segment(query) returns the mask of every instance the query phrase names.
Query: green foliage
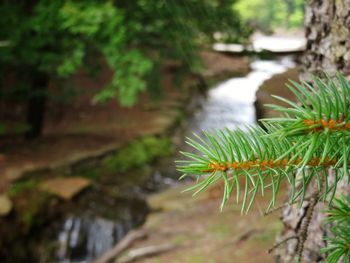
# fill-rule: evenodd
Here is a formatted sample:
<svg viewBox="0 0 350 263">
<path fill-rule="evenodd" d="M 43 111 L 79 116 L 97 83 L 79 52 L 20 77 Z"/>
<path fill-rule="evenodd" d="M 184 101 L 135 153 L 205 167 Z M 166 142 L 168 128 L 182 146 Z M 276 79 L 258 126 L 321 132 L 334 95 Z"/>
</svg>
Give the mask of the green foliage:
<svg viewBox="0 0 350 263">
<path fill-rule="evenodd" d="M 138 140 L 133 141 L 123 148 L 114 156 L 106 159 L 105 162 L 106 167 L 111 170 L 121 172 L 125 172 L 131 169 L 140 167 L 145 164 L 153 160 L 158 157 L 163 157 L 169 155 L 171 152 L 171 143 L 169 139 L 165 138 L 145 137 L 145 138 Z"/>
<path fill-rule="evenodd" d="M 116 97 L 123 106 L 131 106 L 136 102 L 137 94 L 146 89 L 150 75 L 160 75 L 160 68 L 153 70 L 153 64 L 166 59 L 175 59 L 181 62 L 183 66 L 189 70 L 193 70 L 199 66 L 198 56 L 198 45 L 208 43 L 212 40 L 213 33 L 219 29 L 231 38 L 244 39 L 249 33 L 241 24 L 238 15 L 230 8 L 234 1 L 204 0 L 184 0 L 180 1 L 166 0 L 137 0 L 133 1 L 125 0 L 119 1 L 80 0 L 76 1 L 62 0 L 51 1 L 45 0 L 31 2 L 19 1 L 5 1 L 0 4 L 0 25 L 2 29 L 0 33 L 0 69 L 5 70 L 9 67 L 15 70 L 19 80 L 23 80 L 23 88 L 17 91 L 16 96 L 26 97 L 31 96 L 31 77 L 39 72 L 44 73 L 56 80 L 61 80 L 72 75 L 80 68 L 95 68 L 106 63 L 113 72 L 113 76 L 110 82 L 95 98 L 96 102 Z"/>
<path fill-rule="evenodd" d="M 0 135 L 5 133 L 6 131 L 6 125 L 0 122 Z"/>
<path fill-rule="evenodd" d="M 19 135 L 23 134 L 29 130 L 30 128 L 26 123 L 20 122 L 13 123 L 10 125 L 0 122 L 0 136 L 6 134 L 12 134 Z"/>
<path fill-rule="evenodd" d="M 9 195 L 12 197 L 14 197 L 24 192 L 25 191 L 33 189 L 37 186 L 37 181 L 35 180 L 28 180 L 24 181 L 18 182 L 12 185 L 9 190 Z"/>
<path fill-rule="evenodd" d="M 303 142 L 293 148 L 308 149 L 308 153 L 304 158 L 301 168 L 304 168 L 307 163 L 314 157 L 320 157 L 322 163 L 327 157 L 333 160 L 338 160 L 334 167 L 337 168 L 343 167 L 347 176 L 348 174 L 348 162 L 350 150 L 347 143 L 349 140 L 350 118 L 350 108 L 348 103 L 350 96 L 350 85 L 343 75 L 338 74 L 335 81 L 328 76 L 323 80 L 319 78 L 313 78 L 313 82 L 315 87 L 306 82 L 301 85 L 297 83 L 293 82 L 288 86 L 298 99 L 299 103 L 292 102 L 277 96 L 274 97 L 290 106 L 290 108 L 273 105 L 266 105 L 285 115 L 280 118 L 266 119 L 262 122 L 268 125 L 281 125 L 280 129 L 274 133 L 275 136 L 293 138 L 298 137 Z"/>
<path fill-rule="evenodd" d="M 102 57 L 106 59 L 108 66 L 115 72 L 108 88 L 114 90 L 110 97 L 117 97 L 122 105 L 129 106 L 135 102 L 136 94 L 146 88 L 145 76 L 151 70 L 152 63 L 146 56 L 136 49 L 128 47 L 127 36 L 123 11 L 114 6 L 113 1 L 49 1 L 43 0 L 33 5 L 8 2 L 0 5 L 1 13 L 6 14 L 0 18 L 0 27 L 9 29 L 0 38 L 9 41 L 9 45 L 0 49 L 0 64 L 12 64 L 16 69 L 23 68 L 16 73 L 23 75 L 24 80 L 29 82 L 31 75 L 38 71 L 57 78 L 67 78 L 83 66 L 93 66 L 85 64 L 89 56 L 95 56 L 95 63 L 102 63 Z M 101 94 L 98 98 L 104 97 Z"/>
<path fill-rule="evenodd" d="M 322 249 L 322 252 L 328 254 L 327 261 L 329 263 L 338 263 L 342 258 L 341 262 L 348 263 L 350 262 L 350 198 L 345 196 L 334 200 L 331 208 L 325 212 L 328 214 L 327 222 L 332 225 L 331 230 L 333 237 L 327 237 L 326 240 L 328 243 L 327 247 Z"/>
<path fill-rule="evenodd" d="M 18 216 L 20 223 L 21 221 L 21 226 L 25 232 L 29 231 L 31 228 L 41 220 L 40 215 L 40 214 L 43 210 L 44 207 L 48 207 L 48 206 L 50 199 L 50 195 L 47 193 L 43 193 L 39 194 L 36 193 L 32 194 L 28 197 L 27 195 L 26 199 L 25 208 L 18 210 Z"/>
<path fill-rule="evenodd" d="M 254 27 L 264 31 L 272 30 L 279 27 L 292 28 L 300 28 L 303 26 L 304 6 L 304 0 L 251 0 L 247 1 L 241 0 L 233 7 L 241 14 L 243 20 L 248 23 L 249 23 Z"/>
<path fill-rule="evenodd" d="M 218 0 L 151 0 L 109 0 L 105 1 L 95 0 L 47 0 L 29 1 L 16 0 L 0 2 L 0 28 L 0 72 L 0 98 L 6 100 L 10 99 L 23 108 L 26 103 L 28 128 L 26 138 L 38 137 L 43 127 L 46 101 L 69 103 L 79 95 L 71 77 L 79 71 L 90 73 L 91 76 L 97 76 L 99 70 L 109 68 L 112 74 L 109 80 L 95 92 L 92 102 L 97 103 L 116 98 L 123 107 L 131 107 L 136 103 L 139 93 L 148 88 L 152 97 L 161 97 L 161 87 L 164 65 L 172 64 L 176 66 L 174 81 L 184 76 L 197 71 L 202 67 L 199 57 L 199 49 L 211 46 L 214 34 L 220 31 L 223 39 L 241 42 L 246 40 L 251 31 L 241 23 L 239 16 L 231 7 L 235 0 L 224 1 Z M 80 93 L 85 93 L 84 89 L 79 89 Z"/>
<path fill-rule="evenodd" d="M 307 188 L 312 181 L 316 180 L 324 201 L 328 197 L 331 202 L 336 191 L 338 181 L 345 177 L 350 181 L 349 173 L 350 139 L 349 135 L 350 125 L 350 108 L 348 102 L 350 98 L 350 85 L 342 75 L 338 74 L 335 80 L 327 76 L 323 79 L 319 78 L 314 78 L 312 86 L 304 81 L 301 85 L 292 81 L 289 87 L 299 100 L 298 104 L 279 97 L 277 98 L 287 104 L 287 106 L 269 105 L 283 114 L 281 118 L 266 119 L 262 122 L 266 131 L 261 128 L 248 128 L 248 133 L 240 130 L 232 131 L 218 131 L 212 134 L 205 132 L 205 140 L 196 135 L 197 140 L 188 139 L 187 143 L 198 152 L 194 153 L 185 152 L 182 154 L 189 159 L 178 162 L 178 169 L 186 175 L 194 174 L 198 176 L 199 182 L 188 190 L 195 190 L 195 194 L 220 180 L 224 182 L 223 207 L 235 188 L 237 193 L 237 203 L 240 199 L 240 188 L 244 191 L 242 206 L 242 210 L 250 208 L 259 189 L 263 195 L 265 188 L 271 188 L 273 193 L 269 208 L 274 205 L 281 181 L 287 181 L 291 186 L 292 191 L 291 202 L 295 202 L 299 196 L 302 205 Z M 328 182 L 328 168 L 334 169 L 335 183 L 330 186 Z M 295 172 L 299 172 L 300 176 L 295 178 Z"/>
<path fill-rule="evenodd" d="M 125 0 L 116 2 L 117 7 L 125 11 L 125 26 L 128 30 L 128 38 L 131 46 L 135 46 L 150 57 L 154 66 L 148 77 L 149 88 L 152 94 L 159 93 L 159 78 L 161 75 L 161 62 L 165 60 L 178 61 L 181 68 L 177 72 L 180 76 L 183 72 L 194 71 L 198 71 L 201 65 L 198 55 L 199 48 L 211 45 L 214 33 L 218 32 L 222 32 L 225 40 L 231 40 L 237 42 L 241 42 L 246 41 L 252 30 L 242 24 L 239 15 L 231 7 L 235 0 L 222 1 L 216 0 L 155 0 L 151 1 L 143 0 L 132 1 Z"/>
</svg>

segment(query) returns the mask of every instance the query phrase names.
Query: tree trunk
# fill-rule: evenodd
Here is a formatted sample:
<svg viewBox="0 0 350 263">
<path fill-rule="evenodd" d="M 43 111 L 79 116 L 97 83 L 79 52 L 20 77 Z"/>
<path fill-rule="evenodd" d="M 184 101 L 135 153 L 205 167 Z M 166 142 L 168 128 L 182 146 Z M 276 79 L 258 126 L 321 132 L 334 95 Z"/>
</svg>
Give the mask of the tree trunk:
<svg viewBox="0 0 350 263">
<path fill-rule="evenodd" d="M 307 42 L 307 49 L 304 56 L 303 63 L 303 72 L 302 77 L 307 77 L 307 73 L 320 74 L 325 71 L 330 74 L 334 74 L 338 71 L 342 72 L 346 75 L 350 75 L 350 0 L 309 0 L 306 5 L 305 16 L 305 26 Z"/>
<path fill-rule="evenodd" d="M 26 119 L 29 129 L 25 135 L 26 139 L 32 139 L 36 138 L 42 134 L 45 113 L 47 96 L 47 91 L 49 80 L 47 75 L 43 73 L 35 72 L 31 75 L 32 80 L 32 84 L 27 105 L 27 114 Z"/>
<path fill-rule="evenodd" d="M 304 55 L 302 69 L 301 78 L 309 81 L 310 73 L 319 75 L 325 72 L 334 75 L 338 71 L 348 76 L 350 75 L 350 0 L 310 0 L 306 2 L 305 19 L 305 26 L 307 42 L 307 49 Z M 301 262 L 324 262 L 326 255 L 320 254 L 320 249 L 327 245 L 323 238 L 329 230 L 323 223 L 325 215 L 321 212 L 326 208 L 326 204 L 319 202 L 314 209 L 309 226 L 308 236 L 305 243 Z M 302 209 L 298 205 L 288 206 L 282 211 L 282 220 L 284 224 L 284 229 L 282 234 L 278 237 L 277 242 L 284 240 L 289 237 L 298 235 L 305 221 L 311 201 L 304 201 Z M 275 249 L 276 262 L 292 263 L 296 262 L 298 242 L 296 239 L 291 239 L 286 242 Z M 349 194 L 350 192 L 348 183 L 344 183 L 338 187 L 337 193 Z M 308 197 L 312 196 L 313 189 L 309 189 Z M 330 175 L 330 181 L 332 176 Z"/>
</svg>

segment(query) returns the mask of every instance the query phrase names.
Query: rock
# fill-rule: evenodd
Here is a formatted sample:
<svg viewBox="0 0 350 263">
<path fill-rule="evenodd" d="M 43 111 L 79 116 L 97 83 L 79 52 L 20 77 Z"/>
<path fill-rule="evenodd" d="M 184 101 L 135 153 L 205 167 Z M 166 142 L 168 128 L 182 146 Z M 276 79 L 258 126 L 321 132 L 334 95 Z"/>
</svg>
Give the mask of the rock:
<svg viewBox="0 0 350 263">
<path fill-rule="evenodd" d="M 38 170 L 39 171 L 43 169 L 41 166 L 31 162 L 27 162 L 25 163 L 24 163 L 19 166 L 14 166 L 5 167 L 4 172 L 5 177 L 8 181 L 13 182 L 22 178 L 27 174 L 29 174 Z"/>
<path fill-rule="evenodd" d="M 84 178 L 80 177 L 70 177 L 68 178 L 56 178 L 45 181 L 41 183 L 40 182 L 39 188 L 43 191 L 51 193 L 65 200 L 70 200 L 74 197 L 84 189 L 90 185 L 91 183 L 90 181 Z"/>
<path fill-rule="evenodd" d="M 11 211 L 13 206 L 12 203 L 12 202 L 7 195 L 3 194 L 1 195 L 0 196 L 0 216 L 4 216 L 8 215 Z"/>
<path fill-rule="evenodd" d="M 201 51 L 200 54 L 203 64 L 205 68 L 201 73 L 205 79 L 212 79 L 210 78 L 219 79 L 223 79 L 234 76 L 238 76 L 245 75 L 249 72 L 250 68 L 250 64 L 247 58 L 229 56 L 218 52 Z"/>
<path fill-rule="evenodd" d="M 206 200 L 208 197 L 207 192 L 203 192 L 201 195 L 197 195 L 193 198 L 191 192 L 183 192 L 193 184 L 184 184 L 180 183 L 180 184 L 176 186 L 160 192 L 149 195 L 147 199 L 147 202 L 151 208 L 156 211 L 160 210 L 163 211 L 185 211 L 194 205 L 194 203 L 200 200 Z"/>
<path fill-rule="evenodd" d="M 171 129 L 174 124 L 176 119 L 179 115 L 179 111 L 175 110 L 168 110 L 163 112 L 165 113 L 163 114 L 158 114 L 160 115 L 154 118 L 155 119 L 150 120 L 150 126 L 146 127 L 139 131 L 139 136 L 146 136 L 159 135 L 164 134 Z"/>
<path fill-rule="evenodd" d="M 11 167 L 4 170 L 4 175 L 7 180 L 11 181 L 15 181 L 21 178 L 22 174 L 22 170 L 18 168 L 14 167 Z"/>
<path fill-rule="evenodd" d="M 265 81 L 260 87 L 256 94 L 257 100 L 255 104 L 257 107 L 257 119 L 264 118 L 268 118 L 275 117 L 279 116 L 279 113 L 270 108 L 265 107 L 262 105 L 269 104 L 274 104 L 286 106 L 283 102 L 277 100 L 270 95 L 274 94 L 288 99 L 292 101 L 296 101 L 294 94 L 287 88 L 286 83 L 288 83 L 288 80 L 299 81 L 299 68 L 292 68 L 283 73 L 274 75 L 273 77 Z"/>
<path fill-rule="evenodd" d="M 345 61 L 350 61 L 350 51 L 349 51 L 345 53 L 344 58 Z"/>
</svg>

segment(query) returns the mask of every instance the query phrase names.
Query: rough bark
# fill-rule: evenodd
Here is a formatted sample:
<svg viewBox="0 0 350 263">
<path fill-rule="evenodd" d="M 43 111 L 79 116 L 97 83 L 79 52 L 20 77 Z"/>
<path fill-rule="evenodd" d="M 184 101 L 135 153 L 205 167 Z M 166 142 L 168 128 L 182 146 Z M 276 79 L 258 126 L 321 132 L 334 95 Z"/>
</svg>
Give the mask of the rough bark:
<svg viewBox="0 0 350 263">
<path fill-rule="evenodd" d="M 307 77 L 308 73 L 321 74 L 326 70 L 329 74 L 333 74 L 339 71 L 343 72 L 346 76 L 350 74 L 350 0 L 310 0 L 306 2 L 305 17 L 305 29 L 307 41 L 307 48 L 303 60 L 303 71 L 302 76 Z"/>
<path fill-rule="evenodd" d="M 301 78 L 307 81 L 310 77 L 310 73 L 319 75 L 325 72 L 333 75 L 338 71 L 348 76 L 350 75 L 350 0 L 314 0 L 306 2 L 305 19 L 305 24 L 307 43 L 307 49 L 304 55 L 302 69 Z M 324 216 L 322 212 L 326 207 L 326 204 L 318 202 L 314 209 L 309 227 L 307 239 L 305 243 L 301 262 L 324 262 L 326 256 L 320 253 L 320 249 L 327 245 L 323 238 L 330 230 L 323 224 Z M 284 230 L 277 240 L 278 243 L 289 237 L 298 236 L 303 225 L 310 205 L 310 201 L 306 200 L 300 210 L 299 205 L 287 206 L 282 213 L 282 220 L 284 224 Z M 298 246 L 298 239 L 292 238 L 274 250 L 277 262 L 287 263 L 296 262 Z M 344 182 L 338 187 L 337 194 L 350 194 L 349 185 Z M 310 197 L 315 189 L 309 189 L 308 197 Z M 330 181 L 333 177 L 330 173 Z"/>
</svg>

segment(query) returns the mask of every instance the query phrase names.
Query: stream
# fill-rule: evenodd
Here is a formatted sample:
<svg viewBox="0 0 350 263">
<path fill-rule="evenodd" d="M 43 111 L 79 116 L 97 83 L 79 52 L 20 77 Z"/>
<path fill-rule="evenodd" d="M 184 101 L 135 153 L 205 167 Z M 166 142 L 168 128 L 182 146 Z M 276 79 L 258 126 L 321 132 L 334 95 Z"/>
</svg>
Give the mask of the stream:
<svg viewBox="0 0 350 263">
<path fill-rule="evenodd" d="M 272 77 L 273 75 L 281 73 L 296 65 L 290 57 L 284 57 L 278 60 L 256 60 L 251 63 L 251 72 L 247 75 L 243 77 L 237 77 L 229 79 L 220 83 L 209 90 L 207 98 L 203 100 L 201 110 L 195 113 L 191 126 L 192 132 L 199 132 L 202 130 L 206 130 L 221 129 L 226 127 L 230 129 L 240 128 L 243 129 L 245 125 L 251 125 L 256 123 L 256 113 L 254 105 L 257 91 L 264 81 Z"/>
<path fill-rule="evenodd" d="M 104 187 L 94 189 L 78 199 L 78 204 L 70 209 L 70 213 L 50 226 L 50 238 L 54 239 L 55 247 L 52 261 L 60 263 L 88 263 L 110 249 L 130 230 L 144 223 L 149 212 L 145 197 L 150 193 L 165 188 L 177 183 L 178 174 L 175 170 L 174 161 L 175 157 L 161 161 L 143 173 L 148 174 L 147 179 L 134 183 L 134 179 L 140 174 L 133 174 L 133 176 L 117 176 L 124 178 L 118 180 L 128 180 L 129 184 L 122 181 L 106 182 L 106 185 L 117 184 L 119 189 L 114 190 L 118 193 L 116 198 L 104 198 Z M 216 85 L 209 90 L 206 97 L 200 99 L 200 107 L 188 121 L 185 133 L 188 137 L 194 132 L 200 134 L 202 130 L 209 130 L 225 128 L 234 129 L 239 128 L 244 129 L 245 125 L 252 125 L 256 123 L 256 112 L 254 106 L 256 91 L 263 82 L 275 75 L 283 72 L 295 65 L 291 57 L 284 57 L 274 60 L 255 60 L 251 62 L 251 72 L 245 76 L 231 78 Z M 181 150 L 186 146 L 182 145 Z"/>
</svg>

